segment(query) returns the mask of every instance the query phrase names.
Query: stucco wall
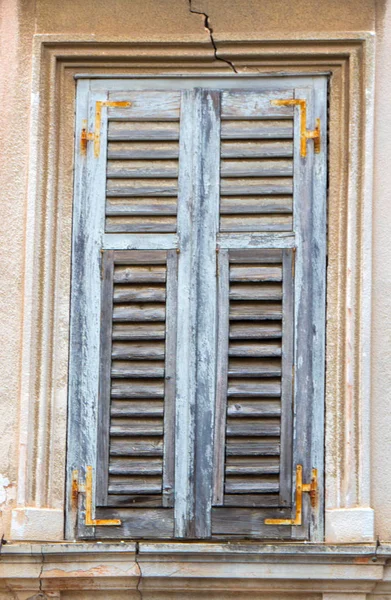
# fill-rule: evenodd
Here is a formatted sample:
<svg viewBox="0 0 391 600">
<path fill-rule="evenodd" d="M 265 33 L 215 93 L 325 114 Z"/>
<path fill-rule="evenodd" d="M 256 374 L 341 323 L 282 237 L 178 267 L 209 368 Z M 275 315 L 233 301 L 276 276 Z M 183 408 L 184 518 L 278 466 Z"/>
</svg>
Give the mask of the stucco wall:
<svg viewBox="0 0 391 600">
<path fill-rule="evenodd" d="M 14 498 L 17 467 L 18 411 L 21 363 L 20 345 L 22 324 L 24 235 L 28 184 L 27 169 L 30 107 L 32 100 L 30 96 L 32 41 L 33 33 L 61 33 L 73 38 L 91 33 L 109 38 L 122 36 L 130 40 L 209 40 L 209 33 L 204 29 L 202 16 L 190 13 L 188 0 L 66 0 L 18 0 L 4 0 L 0 5 L 1 25 L 0 70 L 2 74 L 0 93 L 0 135 L 3 147 L 0 168 L 1 205 L 0 290 L 2 305 L 0 320 L 2 347 L 0 354 L 0 391 L 1 397 L 0 440 L 0 502 L 4 502 L 3 526 L 7 536 L 8 514 Z M 391 170 L 388 164 L 388 148 L 391 144 L 391 120 L 389 100 L 391 67 L 387 64 L 391 49 L 391 0 L 355 0 L 326 0 L 322 2 L 281 0 L 193 0 L 192 9 L 208 14 L 215 39 L 261 39 L 266 35 L 288 34 L 299 38 L 313 33 L 371 31 L 376 30 L 378 34 L 374 219 L 374 278 L 373 333 L 372 456 L 373 490 L 372 503 L 376 510 L 376 532 L 382 540 L 391 540 L 391 410 L 390 362 L 391 334 L 391 248 L 388 242 L 391 223 L 389 196 Z"/>
<path fill-rule="evenodd" d="M 391 50 L 391 2 L 380 2 L 378 7 L 377 36 L 376 92 L 374 186 L 373 255 L 373 306 L 372 405 L 372 477 L 373 505 L 375 509 L 376 529 L 381 539 L 391 539 L 391 367 L 391 245 L 390 241 L 391 221 L 391 171 L 390 167 L 391 139 L 391 64 L 390 60 Z"/>
</svg>

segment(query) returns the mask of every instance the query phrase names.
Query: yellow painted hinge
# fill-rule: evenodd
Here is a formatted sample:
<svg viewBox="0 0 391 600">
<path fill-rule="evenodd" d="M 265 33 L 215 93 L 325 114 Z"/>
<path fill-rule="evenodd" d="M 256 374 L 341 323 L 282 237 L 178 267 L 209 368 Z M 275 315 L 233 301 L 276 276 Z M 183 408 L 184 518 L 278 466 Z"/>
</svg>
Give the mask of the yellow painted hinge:
<svg viewBox="0 0 391 600">
<path fill-rule="evenodd" d="M 82 155 L 86 155 L 88 141 L 94 141 L 94 154 L 95 158 L 99 157 L 100 151 L 100 137 L 102 113 L 102 107 L 123 108 L 131 107 L 132 103 L 128 101 L 96 101 L 95 108 L 95 119 L 94 132 L 87 132 L 87 121 L 83 120 L 80 142 L 80 150 Z"/>
<path fill-rule="evenodd" d="M 314 149 L 315 153 L 319 153 L 321 148 L 320 118 L 316 118 L 316 125 L 314 130 L 307 130 L 307 104 L 305 99 L 289 99 L 285 100 L 281 99 L 282 100 L 272 100 L 270 103 L 276 106 L 299 106 L 300 110 L 300 153 L 302 157 L 306 157 L 307 151 L 307 139 L 314 139 Z"/>
<path fill-rule="evenodd" d="M 303 469 L 302 465 L 297 465 L 296 470 L 296 480 L 295 503 L 296 509 L 294 518 L 290 519 L 265 519 L 265 525 L 288 525 L 290 526 L 295 525 L 297 526 L 302 524 L 303 493 L 309 493 L 310 495 L 311 506 L 315 508 L 316 506 L 318 485 L 317 473 L 317 469 L 312 469 L 311 483 L 307 484 L 303 484 Z"/>
<path fill-rule="evenodd" d="M 85 495 L 85 526 L 117 526 L 121 525 L 121 520 L 117 519 L 95 519 L 93 516 L 93 470 L 92 466 L 86 466 L 86 474 L 85 483 L 79 483 L 79 474 L 77 470 L 72 471 L 72 488 L 71 493 L 73 506 L 77 506 L 78 494 L 83 492 Z"/>
</svg>

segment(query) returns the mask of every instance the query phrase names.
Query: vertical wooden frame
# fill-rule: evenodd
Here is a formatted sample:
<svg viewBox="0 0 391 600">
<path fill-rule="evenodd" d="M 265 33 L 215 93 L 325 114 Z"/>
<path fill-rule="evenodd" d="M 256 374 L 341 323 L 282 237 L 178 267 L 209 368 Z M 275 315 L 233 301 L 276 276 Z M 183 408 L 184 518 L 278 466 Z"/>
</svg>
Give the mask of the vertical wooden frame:
<svg viewBox="0 0 391 600">
<path fill-rule="evenodd" d="M 102 253 L 102 262 L 101 271 L 102 275 L 101 318 L 99 385 L 97 435 L 96 492 L 96 505 L 107 505 L 109 466 L 109 439 L 110 417 L 111 391 L 111 368 L 112 334 L 113 292 L 113 278 L 115 259 L 115 254 L 113 250 L 109 250 Z"/>
<path fill-rule="evenodd" d="M 174 507 L 175 461 L 175 419 L 176 373 L 176 345 L 177 331 L 178 297 L 177 275 L 178 265 L 178 255 L 176 250 L 168 250 L 167 255 L 166 298 L 166 329 L 165 352 L 165 380 L 164 403 L 164 444 L 163 467 L 163 506 L 168 507 Z"/>
<path fill-rule="evenodd" d="M 227 400 L 228 374 L 229 346 L 229 253 L 227 249 L 219 249 L 218 256 L 217 282 L 218 288 L 217 315 L 217 320 L 218 326 L 217 330 L 216 383 L 216 400 L 214 434 L 214 468 L 213 505 L 223 505 L 224 489 L 225 445 L 225 435 Z"/>
<path fill-rule="evenodd" d="M 295 107 L 295 132 L 296 138 L 294 146 L 295 168 L 294 193 L 294 223 L 296 240 L 295 273 L 295 342 L 294 346 L 295 376 L 294 404 L 295 434 L 293 449 L 293 464 L 303 464 L 303 476 L 305 483 L 310 480 L 312 468 L 316 468 L 321 483 L 315 508 L 311 508 L 309 500 L 306 496 L 303 505 L 303 525 L 295 528 L 297 539 L 308 538 L 314 541 L 323 540 L 324 502 L 323 494 L 324 452 L 324 378 L 325 356 L 325 291 L 326 269 L 326 143 L 327 95 L 326 78 L 322 78 L 316 86 L 295 89 L 295 97 L 306 100 L 307 104 L 307 128 L 314 128 L 316 118 L 321 118 L 322 134 L 320 153 L 316 155 L 312 141 L 307 141 L 307 154 L 304 159 L 300 153 L 300 120 L 299 109 Z"/>
<path fill-rule="evenodd" d="M 281 444 L 280 467 L 280 502 L 281 506 L 292 506 L 292 480 L 293 422 L 293 376 L 294 362 L 293 358 L 294 336 L 294 254 L 291 249 L 284 249 L 282 252 L 282 280 L 283 286 L 282 329 L 283 333 L 282 344 L 282 353 L 281 364 L 282 370 L 281 409 Z"/>
<path fill-rule="evenodd" d="M 69 407 L 68 428 L 68 456 L 67 467 L 69 498 L 72 469 L 79 469 L 81 477 L 85 476 L 85 465 L 96 465 L 96 436 L 98 397 L 101 295 L 100 290 L 100 260 L 101 242 L 104 230 L 105 179 L 106 167 L 106 135 L 105 118 L 102 124 L 102 150 L 99 157 L 95 158 L 93 145 L 88 145 L 85 157 L 80 148 L 81 128 L 87 126 L 87 130 L 93 131 L 95 124 L 95 107 L 98 100 L 104 101 L 107 97 L 107 93 L 89 91 L 89 82 L 80 85 L 77 101 L 77 118 L 80 129 L 76 132 L 75 145 L 75 154 L 78 158 L 75 170 L 75 195 L 73 221 L 70 346 L 69 393 L 72 400 Z M 83 538 L 94 537 L 94 528 L 85 528 L 84 517 L 78 519 L 78 534 Z M 73 535 L 71 520 L 68 520 L 67 527 L 68 534 Z"/>
</svg>

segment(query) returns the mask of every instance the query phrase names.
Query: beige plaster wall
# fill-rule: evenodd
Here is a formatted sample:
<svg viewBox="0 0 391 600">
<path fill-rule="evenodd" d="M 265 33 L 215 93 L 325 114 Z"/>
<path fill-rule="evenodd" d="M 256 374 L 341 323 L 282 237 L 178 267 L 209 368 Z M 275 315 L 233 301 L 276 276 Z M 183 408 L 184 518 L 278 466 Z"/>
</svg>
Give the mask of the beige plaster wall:
<svg viewBox="0 0 391 600">
<path fill-rule="evenodd" d="M 31 41 L 34 30 L 33 3 L 27 0 L 19 3 L 7 0 L 0 2 L 0 144 L 1 150 L 0 173 L 0 300 L 1 304 L 0 317 L 1 346 L 0 357 L 0 506 L 0 538 L 3 519 L 7 525 L 11 504 L 14 500 L 17 463 L 16 446 L 20 365 L 20 350 L 23 284 L 24 228 L 28 154 L 27 149 L 30 99 L 31 59 Z"/>
<path fill-rule="evenodd" d="M 391 359 L 391 245 L 390 241 L 391 221 L 391 90 L 391 2 L 378 2 L 376 87 L 374 197 L 373 244 L 373 322 L 372 401 L 372 486 L 373 496 L 372 503 L 375 510 L 376 530 L 381 539 L 391 539 Z"/>
<path fill-rule="evenodd" d="M 3 505 L 3 524 L 0 518 L 0 536 L 3 529 L 8 532 L 8 510 L 13 502 L 17 467 L 18 405 L 23 289 L 23 263 L 28 149 L 32 39 L 33 33 L 61 33 L 73 37 L 91 33 L 108 38 L 121 36 L 130 40 L 208 40 L 209 35 L 203 26 L 203 18 L 190 13 L 188 0 L 1 0 L 0 5 L 0 104 L 0 134 L 2 149 L 0 165 L 1 213 L 0 224 L 0 329 L 2 342 L 0 353 L 0 501 Z M 389 101 L 391 88 L 391 0 L 324 0 L 320 2 L 300 0 L 192 0 L 193 10 L 208 13 L 215 39 L 232 39 L 261 38 L 265 35 L 306 35 L 316 32 L 372 31 L 376 28 L 379 36 L 377 74 L 374 225 L 373 397 L 372 401 L 373 439 L 373 504 L 376 510 L 376 530 L 381 539 L 391 540 L 391 371 L 391 250 L 390 246 L 391 214 L 389 195 L 391 187 L 391 118 Z"/>
</svg>

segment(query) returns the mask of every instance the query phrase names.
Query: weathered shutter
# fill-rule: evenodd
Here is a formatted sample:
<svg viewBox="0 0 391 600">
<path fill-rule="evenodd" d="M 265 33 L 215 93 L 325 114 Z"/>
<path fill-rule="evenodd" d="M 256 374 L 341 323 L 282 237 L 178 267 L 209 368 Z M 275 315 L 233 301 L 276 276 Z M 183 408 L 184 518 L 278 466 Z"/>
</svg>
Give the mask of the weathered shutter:
<svg viewBox="0 0 391 600">
<path fill-rule="evenodd" d="M 87 80 L 79 82 L 76 139 L 93 140 L 76 160 L 72 292 L 69 437 L 69 499 L 68 536 L 87 538 L 224 538 L 232 536 L 271 539 L 322 539 L 323 391 L 324 380 L 326 81 L 323 77 L 289 78 L 230 80 Z M 305 483 L 314 467 L 319 471 L 319 486 L 315 509 L 304 499 L 302 525 L 266 523 L 267 519 L 292 519 L 296 509 L 296 467 L 301 464 Z M 92 512 L 97 520 L 120 520 L 120 524 L 87 524 L 85 516 L 87 497 L 80 495 L 77 519 L 72 492 L 72 469 L 78 469 L 81 477 L 93 471 Z M 301 110 L 306 103 L 306 128 L 314 128 L 316 118 L 321 118 L 321 152 L 315 155 L 313 140 L 305 138 Z M 100 110 L 99 127 L 96 131 L 97 106 Z"/>
<path fill-rule="evenodd" d="M 324 309 L 325 229 L 324 188 L 316 192 L 315 163 L 319 178 L 323 175 L 323 159 L 316 160 L 311 146 L 306 157 L 301 156 L 301 113 L 290 105 L 277 104 L 282 100 L 301 98 L 314 102 L 311 90 L 284 90 L 277 91 L 222 91 L 221 109 L 220 222 L 218 265 L 218 333 L 212 524 L 212 535 L 285 539 L 309 537 L 309 502 L 305 501 L 303 525 L 267 524 L 268 519 L 292 520 L 296 509 L 295 479 L 296 465 L 302 465 L 307 479 L 311 477 L 311 468 L 322 468 L 321 448 L 314 453 L 314 446 L 322 444 L 319 429 L 322 425 L 323 337 Z M 313 511 L 311 528 L 316 530 L 320 512 Z"/>
<path fill-rule="evenodd" d="M 177 279 L 176 222 L 178 187 L 181 92 L 146 90 L 114 93 L 93 89 L 91 82 L 81 82 L 79 86 L 78 119 L 86 113 L 88 143 L 85 155 L 77 140 L 76 199 L 74 221 L 73 299 L 72 303 L 70 393 L 79 410 L 70 413 L 70 439 L 69 468 L 78 470 L 81 479 L 89 468 L 93 478 L 89 499 L 87 487 L 78 509 L 77 535 L 84 538 L 172 537 L 174 533 L 174 476 L 177 301 Z M 101 524 L 88 524 L 84 513 L 90 500 L 93 515 Z M 75 526 L 75 517 L 68 522 L 68 531 Z M 115 519 L 121 524 L 108 524 Z"/>
</svg>

